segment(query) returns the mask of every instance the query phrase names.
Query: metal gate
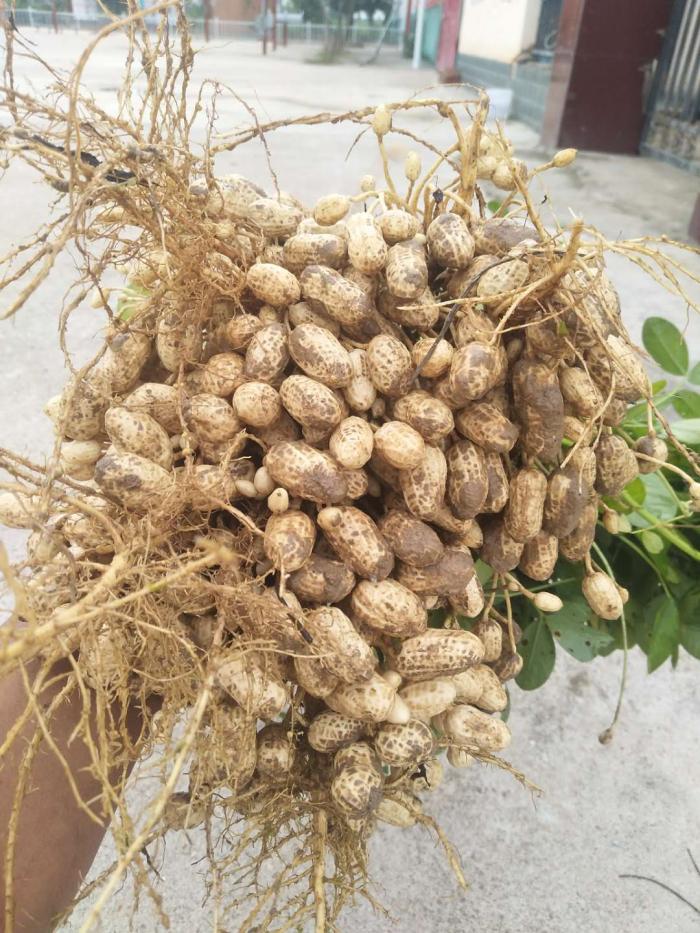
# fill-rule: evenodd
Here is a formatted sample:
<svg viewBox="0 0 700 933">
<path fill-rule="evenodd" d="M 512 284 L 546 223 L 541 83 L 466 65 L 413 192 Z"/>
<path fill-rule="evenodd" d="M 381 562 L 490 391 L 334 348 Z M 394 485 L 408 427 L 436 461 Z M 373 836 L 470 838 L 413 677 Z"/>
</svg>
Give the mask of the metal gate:
<svg viewBox="0 0 700 933">
<path fill-rule="evenodd" d="M 645 154 L 659 157 L 700 174 L 700 0 L 675 0 L 664 40 L 663 48 L 652 78 L 646 109 L 646 121 L 640 150 Z"/>
</svg>

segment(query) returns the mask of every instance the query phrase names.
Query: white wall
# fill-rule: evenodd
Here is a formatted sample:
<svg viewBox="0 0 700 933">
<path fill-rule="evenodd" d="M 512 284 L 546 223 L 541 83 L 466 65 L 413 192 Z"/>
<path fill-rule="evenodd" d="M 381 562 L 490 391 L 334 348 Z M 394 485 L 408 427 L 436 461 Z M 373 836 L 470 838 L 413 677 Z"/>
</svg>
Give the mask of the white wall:
<svg viewBox="0 0 700 933">
<path fill-rule="evenodd" d="M 541 0 L 463 0 L 459 40 L 459 53 L 473 55 L 508 63 L 513 61 L 522 51 L 532 45 L 535 40 L 541 5 Z"/>
</svg>

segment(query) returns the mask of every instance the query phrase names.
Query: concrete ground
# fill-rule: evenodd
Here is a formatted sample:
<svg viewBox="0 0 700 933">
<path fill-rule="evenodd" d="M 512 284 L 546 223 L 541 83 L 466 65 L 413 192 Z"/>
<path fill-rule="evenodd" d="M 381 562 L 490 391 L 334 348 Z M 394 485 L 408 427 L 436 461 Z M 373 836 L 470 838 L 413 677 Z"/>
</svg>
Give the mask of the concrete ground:
<svg viewBox="0 0 700 933">
<path fill-rule="evenodd" d="M 452 773 L 426 808 L 441 821 L 461 852 L 472 891 L 460 895 L 439 850 L 420 830 L 381 829 L 372 844 L 372 868 L 380 896 L 394 919 L 374 914 L 365 904 L 345 913 L 342 928 L 350 933 L 486 931 L 499 933 L 690 933 L 698 928 L 698 914 L 652 883 L 620 878 L 625 873 L 650 875 L 677 888 L 700 905 L 700 878 L 694 873 L 684 850 L 697 845 L 700 812 L 697 665 L 684 655 L 675 673 L 667 666 L 647 679 L 641 654 L 633 653 L 622 721 L 612 745 L 601 747 L 596 736 L 609 722 L 615 703 L 622 659 L 613 657 L 582 666 L 560 651 L 555 673 L 545 687 L 531 695 L 512 688 L 512 763 L 545 791 L 536 801 L 506 773 L 484 768 Z M 262 119 L 299 115 L 325 109 L 339 111 L 405 97 L 435 82 L 433 71 L 413 72 L 392 54 L 373 67 L 311 65 L 311 49 L 296 46 L 261 59 L 257 45 L 240 42 L 210 46 L 202 55 L 197 71 L 229 84 L 257 108 Z M 547 190 L 563 221 L 569 209 L 602 229 L 611 238 L 662 234 L 683 238 L 697 188 L 697 178 L 652 160 L 582 153 L 571 169 L 546 176 Z M 40 408 L 65 380 L 56 338 L 59 304 L 71 274 L 71 260 L 64 259 L 53 277 L 14 320 L 0 325 L 0 412 L 3 445 L 38 458 L 47 451 L 51 434 Z M 307 201 L 327 191 L 355 191 L 359 175 L 379 168 L 368 144 L 356 148 L 346 162 L 343 157 L 356 132 L 350 126 L 331 129 L 296 128 L 273 135 L 269 140 L 281 186 Z M 202 838 L 196 834 L 169 839 L 160 888 L 174 933 L 210 929 L 201 873 Z M 0 183 L 0 254 L 44 217 L 50 197 L 27 171 L 14 169 Z M 637 338 L 645 315 L 665 314 L 684 327 L 685 306 L 642 277 L 631 264 L 614 257 L 610 264 L 629 327 Z M 117 38 L 106 44 L 86 71 L 86 82 L 104 107 L 112 104 L 125 49 Z M 156 930 L 156 915 L 145 898 L 133 916 L 129 884 L 116 894 L 101 924 L 106 933 Z M 70 67 L 90 37 L 32 33 L 39 52 L 55 67 Z M 218 171 L 240 171 L 267 184 L 261 146 L 252 144 L 219 161 Z M 69 343 L 80 361 L 97 338 L 101 322 L 94 311 L 83 309 L 73 318 Z M 531 131 L 514 123 L 507 131 L 530 165 L 545 160 Z M 241 107 L 230 101 L 219 107 L 221 133 L 246 119 Z M 445 134 L 430 117 L 414 117 L 410 125 L 441 142 Z M 45 80 L 34 66 L 19 60 L 17 74 L 39 88 Z M 392 163 L 399 167 L 409 146 L 398 136 L 389 145 Z M 107 841 L 96 859 L 95 873 L 110 863 L 113 850 Z M 65 929 L 77 931 L 88 910 L 82 905 Z M 690 318 L 688 333 L 698 357 L 698 319 Z M 5 534 L 4 540 L 16 551 L 21 537 Z M 134 803 L 143 798 L 142 785 L 134 786 Z M 238 927 L 235 916 L 223 927 L 231 932 Z M 689 260 L 698 275 L 700 266 L 697 255 Z"/>
</svg>

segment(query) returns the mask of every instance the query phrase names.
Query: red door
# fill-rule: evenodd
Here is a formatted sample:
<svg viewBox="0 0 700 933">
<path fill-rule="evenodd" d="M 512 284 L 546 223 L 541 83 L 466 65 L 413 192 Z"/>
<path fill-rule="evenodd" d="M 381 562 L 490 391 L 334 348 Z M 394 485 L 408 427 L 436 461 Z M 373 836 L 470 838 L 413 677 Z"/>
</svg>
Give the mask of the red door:
<svg viewBox="0 0 700 933">
<path fill-rule="evenodd" d="M 461 0 L 443 0 L 442 7 L 442 17 L 440 37 L 436 65 L 439 74 L 448 73 L 454 70 L 458 43 L 458 37 L 460 21 Z"/>
</svg>

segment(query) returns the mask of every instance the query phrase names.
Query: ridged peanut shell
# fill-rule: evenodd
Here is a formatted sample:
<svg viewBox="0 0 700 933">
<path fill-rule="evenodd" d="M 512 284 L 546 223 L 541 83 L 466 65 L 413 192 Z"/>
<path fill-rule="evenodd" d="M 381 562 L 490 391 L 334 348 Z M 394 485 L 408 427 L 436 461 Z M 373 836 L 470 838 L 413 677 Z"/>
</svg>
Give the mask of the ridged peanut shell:
<svg viewBox="0 0 700 933">
<path fill-rule="evenodd" d="M 393 417 L 408 424 L 421 434 L 428 443 L 435 444 L 451 433 L 455 426 L 454 418 L 451 410 L 446 404 L 423 390 L 416 390 L 395 401 L 393 408 Z"/>
<path fill-rule="evenodd" d="M 464 269 L 469 265 L 474 254 L 475 245 L 474 240 L 464 220 L 458 215 L 451 212 L 444 212 L 436 217 L 430 224 L 427 231 L 427 242 L 432 259 L 444 268 L 455 269 Z"/>
<path fill-rule="evenodd" d="M 446 547 L 441 556 L 435 563 L 418 568 L 399 563 L 397 577 L 402 584 L 417 594 L 458 595 L 462 593 L 474 574 L 473 561 L 467 549 L 459 547 Z"/>
<path fill-rule="evenodd" d="M 211 356 L 201 371 L 201 384 L 202 392 L 225 398 L 231 397 L 234 391 L 245 381 L 244 370 L 244 360 L 240 355 L 230 352 L 223 352 Z"/>
<path fill-rule="evenodd" d="M 294 273 L 299 273 L 309 265 L 321 265 L 336 269 L 342 268 L 347 258 L 347 245 L 344 239 L 331 233 L 300 232 L 286 240 L 283 249 L 283 260 L 286 267 Z"/>
<path fill-rule="evenodd" d="M 448 630 L 430 629 L 422 634 L 403 641 L 395 660 L 395 668 L 401 676 L 411 680 L 428 679 L 458 672 L 482 662 L 484 648 L 478 638 L 469 632 L 458 630 Z"/>
<path fill-rule="evenodd" d="M 483 687 L 483 683 L 477 672 L 477 664 L 465 670 L 457 673 L 451 676 L 450 681 L 454 688 L 457 700 L 470 704 L 475 704 L 480 697 Z"/>
<path fill-rule="evenodd" d="M 347 250 L 349 259 L 352 265 L 368 276 L 375 275 L 384 268 L 387 260 L 388 248 L 379 226 L 376 221 L 371 215 L 364 213 L 359 213 L 350 217 L 347 222 Z"/>
<path fill-rule="evenodd" d="M 521 655 L 517 652 L 513 654 L 507 653 L 502 654 L 498 660 L 492 664 L 492 668 L 502 682 L 506 682 L 518 676 L 522 669 L 524 661 Z"/>
<path fill-rule="evenodd" d="M 75 440 L 91 440 L 100 434 L 103 429 L 104 413 L 107 407 L 107 400 L 84 380 L 72 379 L 60 395 L 52 398 L 47 403 L 44 410 L 54 424 L 55 431 Z"/>
<path fill-rule="evenodd" d="M 369 376 L 376 389 L 385 396 L 392 397 L 399 397 L 405 394 L 408 390 L 413 369 L 411 355 L 405 346 L 397 339 L 388 335 L 383 334 L 375 337 L 369 343 L 367 350 L 367 361 L 369 369 Z"/>
<path fill-rule="evenodd" d="M 404 298 L 394 295 L 387 286 L 380 282 L 377 292 L 377 305 L 380 313 L 387 319 L 397 324 L 420 331 L 426 331 L 432 329 L 436 324 L 440 315 L 440 308 L 436 298 L 429 287 L 425 287 L 415 298 Z"/>
<path fill-rule="evenodd" d="M 407 512 L 400 510 L 390 510 L 379 522 L 379 529 L 397 558 L 409 566 L 420 567 L 435 563 L 443 555 L 444 547 L 437 534 L 429 525 Z"/>
<path fill-rule="evenodd" d="M 217 465 L 207 464 L 197 464 L 188 478 L 188 486 L 187 493 L 188 501 L 192 508 L 201 511 L 211 511 L 220 507 L 221 503 L 230 501 L 236 494 L 236 481 L 231 472 Z"/>
<path fill-rule="evenodd" d="M 394 564 L 394 556 L 373 520 L 366 514 L 355 507 L 347 506 L 332 506 L 322 510 L 317 517 L 317 522 L 329 544 L 342 560 L 346 562 L 358 576 L 376 581 L 385 579 L 392 571 Z"/>
<path fill-rule="evenodd" d="M 490 662 L 497 660 L 501 653 L 503 642 L 503 630 L 498 622 L 490 618 L 484 618 L 475 623 L 471 629 L 472 633 L 478 637 L 484 646 L 484 654 L 483 661 Z"/>
<path fill-rule="evenodd" d="M 126 509 L 142 512 L 159 505 L 174 489 L 173 475 L 157 464 L 139 455 L 126 452 L 108 451 L 95 465 L 95 481 L 103 491 L 115 497 Z"/>
<path fill-rule="evenodd" d="M 516 541 L 509 535 L 505 527 L 502 515 L 483 522 L 482 526 L 484 537 L 484 542 L 479 556 L 481 560 L 487 564 L 497 573 L 506 573 L 512 571 L 518 564 L 522 555 L 524 544 Z"/>
<path fill-rule="evenodd" d="M 390 796 L 384 796 L 376 809 L 375 814 L 376 819 L 401 828 L 407 828 L 415 825 L 421 812 L 421 804 L 418 798 L 399 789 L 394 789 Z"/>
<path fill-rule="evenodd" d="M 273 723 L 265 726 L 257 733 L 257 759 L 256 768 L 258 773 L 271 780 L 286 781 L 289 777 L 294 761 L 294 746 L 289 737 L 287 728 L 279 724 Z"/>
<path fill-rule="evenodd" d="M 385 240 L 390 246 L 402 241 L 410 240 L 417 234 L 419 227 L 418 219 L 413 215 L 405 211 L 397 209 L 391 209 L 378 216 L 378 223 Z"/>
<path fill-rule="evenodd" d="M 319 306 L 313 307 L 306 301 L 300 301 L 290 306 L 288 310 L 288 318 L 289 322 L 292 327 L 297 327 L 303 324 L 313 324 L 317 326 L 322 327 L 337 337 L 340 333 L 341 329 L 339 323 L 324 312 Z"/>
<path fill-rule="evenodd" d="M 434 750 L 434 740 L 432 732 L 428 725 L 419 719 L 413 719 L 404 724 L 398 724 L 386 723 L 379 729 L 374 738 L 374 747 L 380 759 L 387 764 L 397 767 L 404 767 L 413 764 L 417 765 L 431 756 Z"/>
<path fill-rule="evenodd" d="M 288 343 L 289 353 L 294 361 L 307 375 L 331 388 L 342 388 L 347 386 L 353 378 L 353 368 L 348 352 L 331 332 L 314 324 L 308 323 L 296 327 L 289 336 Z"/>
<path fill-rule="evenodd" d="M 328 454 L 314 448 L 302 441 L 283 441 L 270 448 L 264 459 L 264 464 L 275 482 L 286 489 L 292 495 L 321 504 L 340 502 L 347 495 L 347 484 L 342 471 Z"/>
<path fill-rule="evenodd" d="M 253 427 L 260 429 L 271 428 L 280 418 L 283 414 L 282 402 L 278 391 L 267 383 L 253 381 L 241 385 L 233 393 L 233 408 L 240 420 Z"/>
<path fill-rule="evenodd" d="M 485 452 L 485 462 L 487 474 L 488 490 L 486 499 L 482 507 L 482 512 L 489 513 L 500 513 L 506 505 L 509 493 L 509 483 L 501 455 L 494 452 Z"/>
<path fill-rule="evenodd" d="M 246 219 L 258 226 L 267 237 L 287 237 L 293 234 L 302 218 L 302 212 L 296 205 L 267 197 L 260 197 L 248 204 L 246 212 Z"/>
<path fill-rule="evenodd" d="M 331 709 L 346 716 L 366 722 L 382 722 L 386 720 L 394 703 L 396 691 L 390 684 L 375 672 L 367 681 L 351 684 L 341 684 L 325 698 L 327 706 Z"/>
<path fill-rule="evenodd" d="M 473 704 L 478 708 L 489 713 L 502 712 L 508 705 L 508 695 L 497 674 L 486 665 L 478 665 L 473 670 L 481 685 L 481 691 L 478 699 Z"/>
<path fill-rule="evenodd" d="M 559 382 L 563 398 L 572 407 L 577 415 L 584 419 L 592 417 L 601 411 L 603 403 L 603 398 L 599 390 L 587 372 L 581 368 L 575 367 L 563 367 L 559 374 Z"/>
<path fill-rule="evenodd" d="M 578 474 L 568 465 L 566 468 L 554 471 L 549 477 L 543 517 L 543 528 L 561 539 L 570 533 L 577 525 L 590 494 L 590 489 Z"/>
<path fill-rule="evenodd" d="M 165 430 L 170 435 L 178 433 L 182 430 L 183 425 L 180 419 L 180 396 L 176 387 L 160 383 L 144 383 L 129 393 L 123 401 L 123 406 L 130 411 L 137 412 L 142 412 L 154 418 Z"/>
<path fill-rule="evenodd" d="M 411 469 L 419 465 L 425 457 L 426 446 L 423 437 L 411 426 L 401 421 L 387 421 L 374 433 L 374 446 L 377 452 L 381 456 L 391 465 L 401 470 Z"/>
<path fill-rule="evenodd" d="M 293 375 L 286 378 L 280 386 L 280 397 L 285 408 L 291 416 L 306 428 L 330 432 L 343 419 L 343 409 L 338 399 L 331 389 L 307 376 Z"/>
<path fill-rule="evenodd" d="M 294 669 L 297 682 L 305 692 L 319 699 L 324 699 L 339 686 L 339 678 L 326 669 L 318 658 L 310 656 L 295 656 L 294 661 Z"/>
<path fill-rule="evenodd" d="M 231 404 L 223 398 L 205 393 L 201 393 L 191 397 L 185 404 L 185 416 L 188 424 L 200 440 L 215 442 L 227 441 L 232 438 L 241 430 L 242 426 Z"/>
<path fill-rule="evenodd" d="M 58 465 L 61 471 L 76 480 L 91 480 L 94 474 L 94 467 L 102 452 L 102 444 L 97 440 L 75 441 L 62 442 Z M 170 467 L 172 460 L 172 453 L 168 438 L 168 456 L 161 464 L 166 469 Z M 149 420 L 161 430 L 155 421 Z M 121 449 L 128 449 L 124 444 Z M 150 457 L 154 459 L 157 463 L 157 457 Z M 132 452 L 140 453 L 139 449 Z"/>
<path fill-rule="evenodd" d="M 329 441 L 329 451 L 338 463 L 346 469 L 361 469 L 371 458 L 374 445 L 374 435 L 368 422 L 356 416 L 351 416 L 342 420 L 333 432 Z"/>
<path fill-rule="evenodd" d="M 606 574 L 599 571 L 584 577 L 582 588 L 583 595 L 591 608 L 600 618 L 611 621 L 617 619 L 622 615 L 623 607 L 622 599 L 619 591 L 613 580 Z"/>
<path fill-rule="evenodd" d="M 504 379 L 507 366 L 507 359 L 503 347 L 474 341 L 456 350 L 452 358 L 448 379 L 449 390 L 458 405 L 462 406 L 468 402 L 482 398 L 486 393 Z"/>
<path fill-rule="evenodd" d="M 314 650 L 324 667 L 346 684 L 368 679 L 377 663 L 377 658 L 373 650 L 363 639 L 344 612 L 336 607 L 328 606 L 315 609 L 305 615 L 305 626 L 313 640 Z"/>
<path fill-rule="evenodd" d="M 504 522 L 506 531 L 515 541 L 526 542 L 541 530 L 545 501 L 548 491 L 547 477 L 539 470 L 529 467 L 516 471 L 509 481 L 509 499 L 504 512 Z"/>
<path fill-rule="evenodd" d="M 288 701 L 287 691 L 281 682 L 277 680 L 273 667 L 262 654 L 248 651 L 244 652 L 237 651 L 230 656 L 221 658 L 216 665 L 216 684 L 230 694 L 248 715 L 269 720 L 279 714 Z"/>
<path fill-rule="evenodd" d="M 322 753 L 331 753 L 346 745 L 351 744 L 361 737 L 367 725 L 363 722 L 330 710 L 324 710 L 313 719 L 309 726 L 307 733 L 307 740 L 313 749 Z"/>
<path fill-rule="evenodd" d="M 559 539 L 559 553 L 568 560 L 576 562 L 582 560 L 588 553 L 594 541 L 598 516 L 598 505 L 597 498 L 588 499 L 582 510 L 576 525 L 570 532 Z"/>
<path fill-rule="evenodd" d="M 267 262 L 255 262 L 248 270 L 246 276 L 246 285 L 258 299 L 276 308 L 282 308 L 299 300 L 301 295 L 299 283 L 294 275 L 286 269 L 278 265 Z"/>
<path fill-rule="evenodd" d="M 115 447 L 120 451 L 134 453 L 154 462 L 166 470 L 170 470 L 173 458 L 172 448 L 168 434 L 154 418 L 142 412 L 133 412 L 123 407 L 109 408 L 105 415 L 105 429 Z"/>
<path fill-rule="evenodd" d="M 512 379 L 514 398 L 514 408 L 517 412 L 521 426 L 520 442 L 525 453 L 533 457 L 538 457 L 546 462 L 554 461 L 560 453 L 564 427 L 564 404 L 556 372 L 550 369 L 544 364 L 526 358 L 518 361 L 514 366 Z"/>
<path fill-rule="evenodd" d="M 312 519 L 300 510 L 289 510 L 283 513 L 271 515 L 266 522 L 264 537 L 264 551 L 276 569 L 291 572 L 299 570 L 311 556 L 316 536 L 316 528 Z"/>
<path fill-rule="evenodd" d="M 412 360 L 415 367 L 420 367 L 420 375 L 426 378 L 435 378 L 444 374 L 449 368 L 454 351 L 453 346 L 446 340 L 427 336 L 423 336 L 416 341 L 411 352 Z"/>
<path fill-rule="evenodd" d="M 530 272 L 529 266 L 524 260 L 514 259 L 489 268 L 481 277 L 476 287 L 476 294 L 482 298 L 489 298 L 521 288 L 527 280 Z"/>
<path fill-rule="evenodd" d="M 449 594 L 448 599 L 451 608 L 458 614 L 470 618 L 476 617 L 483 611 L 485 604 L 485 598 L 483 588 L 476 574 L 474 574 L 468 582 L 465 588 L 458 594 Z"/>
<path fill-rule="evenodd" d="M 518 566 L 521 571 L 531 579 L 542 582 L 550 578 L 554 570 L 559 552 L 559 541 L 556 536 L 545 530 L 541 530 L 526 542 Z"/>
<path fill-rule="evenodd" d="M 315 221 L 322 226 L 331 226 L 344 218 L 350 209 L 351 203 L 350 199 L 346 196 L 334 193 L 321 197 L 316 203 L 313 210 L 313 216 Z"/>
<path fill-rule="evenodd" d="M 360 287 L 344 278 L 338 271 L 322 265 L 310 265 L 301 273 L 300 282 L 304 298 L 320 302 L 328 314 L 343 326 L 360 327 L 369 326 L 370 311 L 372 306 L 370 298 Z"/>
<path fill-rule="evenodd" d="M 419 634 L 426 629 L 428 619 L 426 610 L 418 596 L 395 580 L 386 579 L 378 582 L 360 581 L 352 592 L 350 603 L 354 618 L 374 630 L 386 635 L 400 637 L 408 637 Z"/>
<path fill-rule="evenodd" d="M 157 324 L 155 345 L 158 356 L 163 366 L 171 372 L 178 372 L 181 366 L 193 365 L 199 361 L 202 350 L 202 339 L 201 328 L 197 325 L 190 323 L 177 312 L 168 312 L 160 316 Z"/>
<path fill-rule="evenodd" d="M 399 695 L 408 706 L 411 712 L 412 717 L 426 721 L 448 709 L 454 702 L 457 696 L 456 686 L 451 678 L 437 678 L 429 680 L 425 680 L 403 686 L 399 691 Z"/>
<path fill-rule="evenodd" d="M 496 752 L 504 750 L 510 744 L 511 734 L 505 722 L 467 704 L 457 706 L 447 712 L 444 717 L 445 732 L 449 740 L 458 745 L 474 746 L 489 752 Z"/>
<path fill-rule="evenodd" d="M 452 510 L 460 519 L 473 519 L 482 509 L 488 493 L 488 480 L 484 455 L 480 447 L 465 438 L 452 444 L 446 454 L 447 472 L 447 500 Z"/>
<path fill-rule="evenodd" d="M 335 561 L 318 554 L 312 554 L 301 568 L 292 573 L 288 580 L 288 586 L 300 599 L 309 602 L 328 604 L 338 603 L 348 596 L 353 589 L 356 581 L 354 573 L 341 561 Z"/>
<path fill-rule="evenodd" d="M 246 313 L 242 313 L 231 318 L 226 324 L 224 329 L 227 341 L 233 350 L 242 350 L 247 347 L 254 334 L 264 326 L 262 322 L 257 316 Z"/>
<path fill-rule="evenodd" d="M 278 323 L 273 323 L 257 331 L 250 341 L 246 350 L 244 371 L 247 379 L 253 381 L 273 383 L 281 377 L 289 361 L 289 354 L 287 342 L 287 331 L 285 325 Z"/>
<path fill-rule="evenodd" d="M 507 453 L 512 449 L 518 438 L 520 428 L 508 418 L 494 405 L 486 401 L 477 401 L 470 403 L 455 414 L 454 418 L 457 431 L 465 437 L 472 441 L 484 450 L 499 453 Z"/>
<path fill-rule="evenodd" d="M 400 485 L 408 510 L 415 516 L 421 519 L 430 520 L 440 508 L 444 502 L 447 480 L 447 464 L 444 453 L 437 447 L 427 446 L 423 460 L 416 467 L 400 472 Z"/>
<path fill-rule="evenodd" d="M 428 269 L 423 246 L 413 240 L 398 243 L 390 247 L 386 262 L 386 279 L 389 292 L 396 298 L 408 300 L 418 299 L 424 292 L 428 284 Z"/>
<path fill-rule="evenodd" d="M 633 450 L 629 448 L 624 439 L 616 435 L 604 435 L 600 439 L 595 449 L 597 470 L 596 483 L 595 489 L 602 495 L 615 496 L 619 495 L 630 482 L 635 479 L 639 472 L 638 463 Z"/>
<path fill-rule="evenodd" d="M 351 766 L 341 770 L 334 776 L 330 786 L 330 792 L 333 803 L 345 814 L 355 817 L 365 817 L 378 808 L 382 798 L 382 778 L 376 771 L 360 766 Z"/>
</svg>

